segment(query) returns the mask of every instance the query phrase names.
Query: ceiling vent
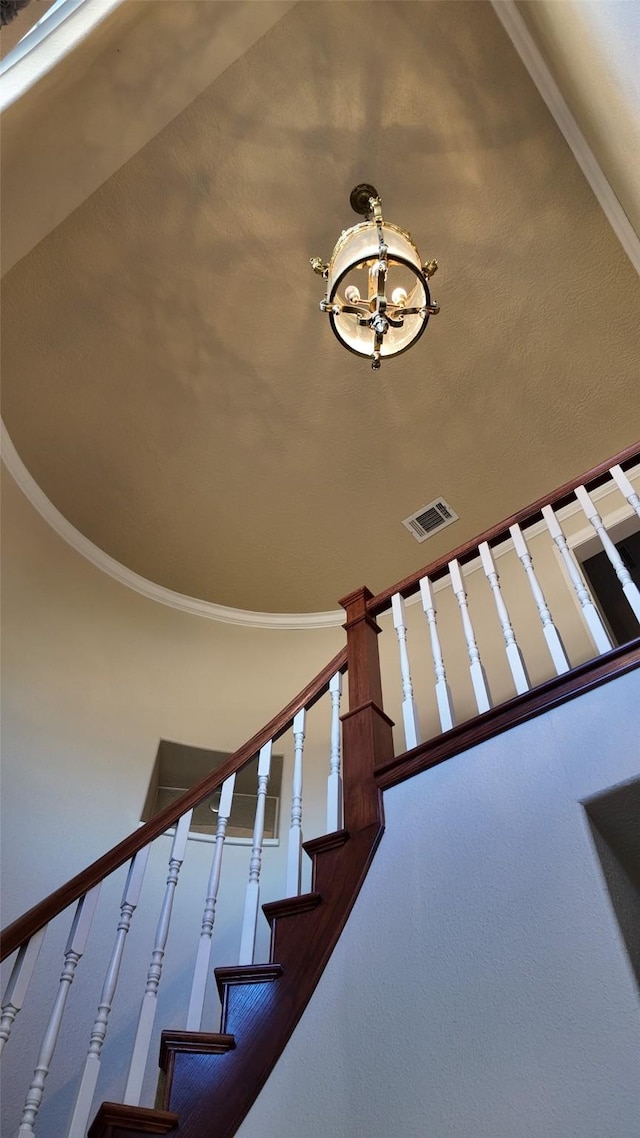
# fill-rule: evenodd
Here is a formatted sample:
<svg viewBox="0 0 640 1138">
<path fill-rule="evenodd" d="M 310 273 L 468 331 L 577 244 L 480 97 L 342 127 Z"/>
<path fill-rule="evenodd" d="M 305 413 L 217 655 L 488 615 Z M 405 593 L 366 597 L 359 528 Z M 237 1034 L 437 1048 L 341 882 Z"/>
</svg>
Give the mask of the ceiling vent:
<svg viewBox="0 0 640 1138">
<path fill-rule="evenodd" d="M 406 519 L 402 523 L 418 542 L 422 542 L 458 519 L 458 515 L 452 509 L 444 499 L 440 498 L 424 506 Z"/>
</svg>

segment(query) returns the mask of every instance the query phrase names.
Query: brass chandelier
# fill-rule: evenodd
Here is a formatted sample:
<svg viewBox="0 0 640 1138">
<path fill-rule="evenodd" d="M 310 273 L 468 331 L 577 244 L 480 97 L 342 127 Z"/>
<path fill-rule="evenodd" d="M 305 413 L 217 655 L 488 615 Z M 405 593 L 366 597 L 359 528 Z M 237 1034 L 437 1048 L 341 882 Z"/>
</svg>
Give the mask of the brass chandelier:
<svg viewBox="0 0 640 1138">
<path fill-rule="evenodd" d="M 311 266 L 326 282 L 326 295 L 320 303 L 321 311 L 328 313 L 331 326 L 339 341 L 353 353 L 370 359 L 373 370 L 380 369 L 382 360 L 401 354 L 416 342 L 424 332 L 430 316 L 439 313 L 439 307 L 431 298 L 428 282 L 439 266 L 435 259 L 423 264 L 410 234 L 383 219 L 381 199 L 376 189 L 368 184 L 359 184 L 350 194 L 352 209 L 366 219 L 341 233 L 328 263 L 317 257 L 311 257 Z"/>
</svg>

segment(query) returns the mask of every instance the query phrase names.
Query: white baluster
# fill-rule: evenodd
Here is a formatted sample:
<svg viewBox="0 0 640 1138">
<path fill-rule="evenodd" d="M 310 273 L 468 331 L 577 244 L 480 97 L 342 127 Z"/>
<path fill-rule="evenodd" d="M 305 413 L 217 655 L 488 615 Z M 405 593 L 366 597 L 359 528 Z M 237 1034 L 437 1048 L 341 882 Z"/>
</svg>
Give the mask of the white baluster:
<svg viewBox="0 0 640 1138">
<path fill-rule="evenodd" d="M 175 892 L 185 851 L 193 811 L 189 810 L 177 823 L 171 847 L 165 893 L 156 931 L 154 946 L 142 1001 L 128 1078 L 122 1103 L 139 1106 L 156 1011 L 158 991 L 162 973 L 164 953 L 168 936 Z"/>
<path fill-rule="evenodd" d="M 293 722 L 294 756 L 292 788 L 291 818 L 289 836 L 286 887 L 286 897 L 299 895 L 301 887 L 302 840 L 302 803 L 303 781 L 303 751 L 305 735 L 305 709 L 301 709 L 296 715 Z"/>
<path fill-rule="evenodd" d="M 343 823 L 342 781 L 341 770 L 341 739 L 340 706 L 342 691 L 342 673 L 336 673 L 332 678 L 329 685 L 331 704 L 330 767 L 327 789 L 327 833 L 332 833 L 340 829 Z"/>
<path fill-rule="evenodd" d="M 565 535 L 552 508 L 550 505 L 543 507 L 542 512 L 550 534 L 559 551 L 577 597 L 581 607 L 583 616 L 589 632 L 598 652 L 603 653 L 609 651 L 612 647 L 612 643 L 593 601 L 590 591 L 581 573 L 577 562 L 568 545 Z"/>
<path fill-rule="evenodd" d="M 398 592 L 392 598 L 392 612 L 394 627 L 396 631 L 399 649 L 403 698 L 402 709 L 405 739 L 405 748 L 409 750 L 418 745 L 420 741 L 418 712 L 414 699 L 413 687 L 411 678 L 407 644 L 404 600 Z"/>
<path fill-rule="evenodd" d="M 591 523 L 600 540 L 609 560 L 615 571 L 624 593 L 636 617 L 640 622 L 640 593 L 622 559 L 615 545 L 609 536 L 602 520 L 586 489 L 582 486 L 576 488 L 575 493 L 586 516 Z"/>
<path fill-rule="evenodd" d="M 186 1031 L 200 1032 L 212 947 L 212 941 L 218 892 L 220 881 L 224 845 L 228 822 L 231 811 L 236 776 L 233 774 L 223 783 L 220 796 L 214 853 L 208 883 L 189 1006 L 187 1016 Z"/>
<path fill-rule="evenodd" d="M 88 1053 L 69 1131 L 68 1138 L 84 1138 L 88 1123 L 101 1063 L 102 1048 L 107 1034 L 108 1020 L 117 986 L 124 949 L 133 914 L 138 904 L 148 858 L 150 846 L 148 845 L 135 855 L 130 864 L 120 906 L 120 914 L 113 950 L 106 974 L 98 1007 L 98 1012 L 91 1035 Z"/>
<path fill-rule="evenodd" d="M 470 664 L 470 674 L 476 702 L 479 714 L 486 711 L 491 707 L 491 700 L 484 668 L 481 661 L 468 608 L 467 598 L 460 566 L 458 561 L 454 559 L 448 565 L 453 590 L 458 602 L 466 641 Z"/>
<path fill-rule="evenodd" d="M 611 467 L 610 472 L 618 487 L 636 514 L 640 517 L 640 496 L 635 490 L 628 478 L 619 465 Z"/>
<path fill-rule="evenodd" d="M 420 582 L 420 589 L 422 605 L 429 627 L 432 654 L 436 679 L 435 690 L 437 704 L 442 731 L 446 731 L 452 728 L 454 724 L 454 716 L 451 695 L 447 680 L 437 627 L 437 617 L 432 585 L 426 576 Z"/>
<path fill-rule="evenodd" d="M 47 927 L 46 925 L 37 932 L 20 948 L 10 976 L 3 1000 L 0 1022 L 0 1055 L 10 1035 L 14 1020 L 22 1007 L 26 993 L 34 971 Z"/>
<path fill-rule="evenodd" d="M 34 1133 L 34 1123 L 41 1104 L 44 1092 L 44 1086 L 56 1045 L 70 988 L 73 981 L 77 965 L 83 954 L 97 903 L 100 888 L 99 884 L 82 897 L 78 904 L 65 950 L 63 969 L 60 978 L 58 991 L 42 1043 L 35 1069 L 33 1079 L 26 1097 L 24 1109 L 18 1133 L 18 1138 L 26 1138 Z"/>
<path fill-rule="evenodd" d="M 264 830 L 265 803 L 270 771 L 272 741 L 261 749 L 259 758 L 257 799 L 248 884 L 247 884 L 239 958 L 239 965 L 253 964 L 258 914 L 260 890 L 260 879 L 262 856 L 262 846 Z"/>
<path fill-rule="evenodd" d="M 517 694 L 522 694 L 530 689 L 530 682 L 522 655 L 516 640 L 514 631 L 502 593 L 494 560 L 488 543 L 482 542 L 479 547 L 481 562 L 492 592 L 496 609 L 504 637 L 506 654 Z"/>
<path fill-rule="evenodd" d="M 515 525 L 509 528 L 516 552 L 524 568 L 539 614 L 545 639 L 557 674 L 561 674 L 569 670 L 570 666 L 559 634 L 554 624 L 542 590 L 536 576 L 531 556 L 524 536 L 519 525 Z"/>
</svg>

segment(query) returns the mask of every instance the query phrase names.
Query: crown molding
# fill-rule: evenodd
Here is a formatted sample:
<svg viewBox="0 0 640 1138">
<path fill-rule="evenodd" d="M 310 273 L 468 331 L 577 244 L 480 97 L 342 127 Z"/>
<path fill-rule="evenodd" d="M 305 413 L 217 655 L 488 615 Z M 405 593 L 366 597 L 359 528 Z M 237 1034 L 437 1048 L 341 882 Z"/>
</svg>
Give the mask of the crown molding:
<svg viewBox="0 0 640 1138">
<path fill-rule="evenodd" d="M 127 587 L 151 600 L 182 612 L 223 623 L 252 628 L 263 628 L 275 630 L 302 630 L 342 626 L 345 618 L 343 610 L 305 613 L 268 613 L 232 608 L 176 592 L 145 578 L 129 569 L 102 550 L 87 538 L 67 520 L 48 498 L 37 484 L 23 463 L 9 435 L 5 425 L 0 423 L 0 448 L 2 460 L 7 470 L 36 511 L 64 541 L 96 567 Z"/>
<path fill-rule="evenodd" d="M 0 456 L 7 470 L 32 506 L 60 537 L 93 565 L 127 587 L 152 600 L 179 611 L 214 621 L 246 627 L 288 630 L 338 627 L 344 624 L 345 616 L 343 609 L 308 613 L 269 613 L 233 608 L 182 594 L 155 583 L 132 571 L 99 548 L 75 528 L 52 503 L 37 484 L 21 460 L 4 423 L 0 419 Z M 605 499 L 615 492 L 615 484 L 605 484 L 591 493 L 593 500 L 605 504 L 602 514 L 608 528 L 633 515 L 632 507 L 622 506 L 613 514 L 606 508 Z M 500 558 L 514 549 L 512 539 L 508 538 L 492 550 L 494 558 Z M 562 520 L 566 520 L 582 510 L 576 500 L 564 507 L 561 513 Z M 572 548 L 593 535 L 588 527 L 568 539 Z M 546 531 L 546 523 L 540 521 L 527 528 L 527 538 L 533 538 Z M 463 568 L 466 577 L 482 567 L 479 556 Z M 449 577 L 443 577 L 432 585 L 436 592 L 447 587 Z M 418 603 L 421 597 L 417 594 L 404 601 L 407 606 Z M 627 475 L 634 481 L 640 474 L 639 467 Z"/>
<path fill-rule="evenodd" d="M 495 12 L 565 139 L 624 250 L 635 269 L 640 275 L 640 238 L 632 225 L 559 88 L 517 8 L 515 0 L 490 0 Z"/>
<path fill-rule="evenodd" d="M 121 4 L 123 0 L 66 0 L 58 8 L 42 18 L 7 55 L 0 65 L 0 110 L 4 111 L 40 80 L 81 42 L 116 8 Z"/>
</svg>

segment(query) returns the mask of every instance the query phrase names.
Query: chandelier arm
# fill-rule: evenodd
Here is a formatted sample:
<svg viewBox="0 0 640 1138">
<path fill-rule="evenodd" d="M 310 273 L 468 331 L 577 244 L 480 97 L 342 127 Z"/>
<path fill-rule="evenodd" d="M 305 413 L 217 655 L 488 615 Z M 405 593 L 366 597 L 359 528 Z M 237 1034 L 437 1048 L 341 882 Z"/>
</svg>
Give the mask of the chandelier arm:
<svg viewBox="0 0 640 1138">
<path fill-rule="evenodd" d="M 340 305 L 341 314 L 344 313 L 359 315 L 368 315 L 369 310 L 367 304 L 358 305 L 348 303 Z"/>
</svg>

